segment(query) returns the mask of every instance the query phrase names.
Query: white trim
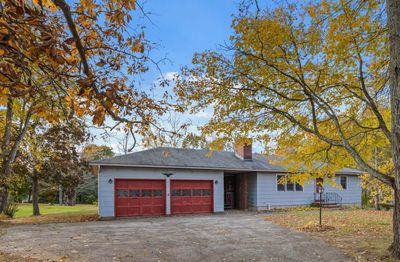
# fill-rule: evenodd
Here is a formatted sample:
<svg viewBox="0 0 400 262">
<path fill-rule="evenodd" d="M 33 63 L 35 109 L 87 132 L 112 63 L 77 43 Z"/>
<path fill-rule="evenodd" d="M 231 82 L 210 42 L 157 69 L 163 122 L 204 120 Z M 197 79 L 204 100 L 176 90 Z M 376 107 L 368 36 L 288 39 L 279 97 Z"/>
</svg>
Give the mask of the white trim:
<svg viewBox="0 0 400 262">
<path fill-rule="evenodd" d="M 170 191 L 171 180 L 170 176 L 167 176 L 165 181 L 166 191 L 166 207 L 165 214 L 168 215 L 166 216 L 171 215 L 171 189 Z"/>
<path fill-rule="evenodd" d="M 106 166 L 123 167 L 127 167 L 150 168 L 154 168 L 177 169 L 186 169 L 203 170 L 226 171 L 232 171 L 255 172 L 278 173 L 284 174 L 293 173 L 295 172 L 290 172 L 282 170 L 278 170 L 256 169 L 246 169 L 234 168 L 212 167 L 204 167 L 182 166 L 174 166 L 162 165 L 164 166 L 158 165 L 143 165 L 131 164 L 109 163 L 103 163 L 89 162 L 89 165 L 92 166 L 98 165 L 99 166 Z M 356 172 L 338 172 L 334 174 L 337 175 L 354 175 L 358 176 L 364 173 L 360 172 L 358 173 Z M 247 160 L 242 160 L 245 161 Z"/>
<path fill-rule="evenodd" d="M 99 203 L 101 193 L 100 186 L 100 178 L 101 166 L 98 167 L 97 184 L 98 182 L 97 189 L 98 194 L 97 199 L 97 212 L 99 216 L 101 216 L 101 212 L 100 207 L 101 209 L 100 201 Z"/>
<path fill-rule="evenodd" d="M 89 165 L 109 166 L 114 167 L 128 167 L 149 168 L 170 169 L 185 169 L 202 170 L 223 171 L 233 171 L 254 172 L 260 172 L 277 173 L 277 172 L 284 173 L 288 173 L 284 171 L 270 170 L 248 169 L 229 168 L 217 167 L 203 167 L 181 166 L 172 166 L 164 165 L 166 166 L 156 165 L 144 165 L 124 164 L 102 163 L 89 163 Z"/>
</svg>

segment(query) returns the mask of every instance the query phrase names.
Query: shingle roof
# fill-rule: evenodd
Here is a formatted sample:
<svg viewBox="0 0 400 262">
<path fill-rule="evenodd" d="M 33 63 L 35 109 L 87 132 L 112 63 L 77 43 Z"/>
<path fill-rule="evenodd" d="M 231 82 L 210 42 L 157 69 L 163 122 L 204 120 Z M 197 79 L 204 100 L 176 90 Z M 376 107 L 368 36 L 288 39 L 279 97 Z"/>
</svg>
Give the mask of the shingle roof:
<svg viewBox="0 0 400 262">
<path fill-rule="evenodd" d="M 94 161 L 89 164 L 94 165 L 121 166 L 140 166 L 149 167 L 180 168 L 203 169 L 221 170 L 254 171 L 285 172 L 286 168 L 271 162 L 277 157 L 267 157 L 261 154 L 253 154 L 253 158 L 251 161 L 238 159 L 233 152 L 223 151 L 217 151 L 190 149 L 186 149 L 163 147 L 159 147 L 157 148 L 151 149 L 118 156 L 112 158 Z M 350 168 L 344 168 L 336 173 L 355 174 L 361 174 L 362 172 L 358 170 Z"/>
</svg>

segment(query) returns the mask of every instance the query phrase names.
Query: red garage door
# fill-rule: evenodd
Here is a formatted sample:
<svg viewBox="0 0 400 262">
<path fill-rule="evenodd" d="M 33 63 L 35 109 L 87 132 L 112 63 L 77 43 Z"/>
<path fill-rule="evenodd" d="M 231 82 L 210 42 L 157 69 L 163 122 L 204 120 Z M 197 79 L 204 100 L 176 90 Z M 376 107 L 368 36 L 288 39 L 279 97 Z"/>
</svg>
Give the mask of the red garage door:
<svg viewBox="0 0 400 262">
<path fill-rule="evenodd" d="M 171 214 L 178 214 L 201 213 L 209 213 L 213 212 L 213 181 L 185 180 L 171 180 Z"/>
<path fill-rule="evenodd" d="M 117 217 L 132 216 L 155 215 L 165 215 L 165 180 L 148 180 L 126 179 L 115 179 L 115 212 Z"/>
</svg>

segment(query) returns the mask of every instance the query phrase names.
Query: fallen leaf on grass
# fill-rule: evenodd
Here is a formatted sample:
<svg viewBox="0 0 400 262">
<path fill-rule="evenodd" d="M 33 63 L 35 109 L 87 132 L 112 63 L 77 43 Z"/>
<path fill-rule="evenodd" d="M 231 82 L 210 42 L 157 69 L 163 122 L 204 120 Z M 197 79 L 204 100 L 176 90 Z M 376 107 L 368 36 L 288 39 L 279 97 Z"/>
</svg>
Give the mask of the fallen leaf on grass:
<svg viewBox="0 0 400 262">
<path fill-rule="evenodd" d="M 299 229 L 300 231 L 309 232 L 323 232 L 335 230 L 335 227 L 327 225 L 312 224 L 308 224 L 303 227 L 300 227 Z"/>
</svg>

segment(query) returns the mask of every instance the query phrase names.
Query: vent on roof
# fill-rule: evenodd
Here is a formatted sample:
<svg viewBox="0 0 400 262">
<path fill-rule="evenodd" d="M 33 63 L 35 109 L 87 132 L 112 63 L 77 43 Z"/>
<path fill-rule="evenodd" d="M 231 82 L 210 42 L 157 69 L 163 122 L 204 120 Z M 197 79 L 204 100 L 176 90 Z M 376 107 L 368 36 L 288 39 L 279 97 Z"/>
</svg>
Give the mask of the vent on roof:
<svg viewBox="0 0 400 262">
<path fill-rule="evenodd" d="M 236 156 L 241 159 L 251 161 L 252 159 L 252 140 L 248 138 L 244 138 L 246 139 L 241 139 L 236 141 L 234 151 Z"/>
</svg>

